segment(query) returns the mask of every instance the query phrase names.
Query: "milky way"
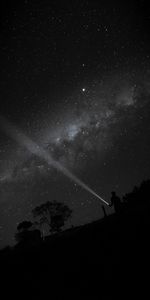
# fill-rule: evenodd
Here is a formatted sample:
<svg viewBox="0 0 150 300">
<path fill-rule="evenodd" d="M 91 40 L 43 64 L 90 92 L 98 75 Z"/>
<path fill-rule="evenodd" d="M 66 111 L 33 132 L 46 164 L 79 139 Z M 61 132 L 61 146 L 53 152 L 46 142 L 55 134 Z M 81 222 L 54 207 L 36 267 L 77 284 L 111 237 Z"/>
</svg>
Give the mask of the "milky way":
<svg viewBox="0 0 150 300">
<path fill-rule="evenodd" d="M 139 105 L 137 102 L 137 88 L 136 83 L 131 83 L 127 80 L 122 81 L 117 76 L 117 79 L 110 81 L 95 85 L 93 89 L 84 91 L 84 95 L 81 91 L 75 93 L 71 97 L 67 99 L 67 103 L 63 112 L 57 114 L 57 121 L 52 120 L 48 128 L 41 129 L 41 130 L 38 134 L 38 140 L 41 145 L 50 152 L 53 158 L 72 170 L 76 170 L 77 173 L 87 167 L 90 160 L 101 161 L 104 159 L 105 152 L 110 151 L 113 144 L 114 133 L 117 136 L 116 127 L 121 126 L 123 120 L 128 117 L 128 113 L 131 109 L 134 117 L 135 108 Z M 44 168 L 43 162 L 38 161 L 36 157 L 31 158 L 29 153 L 23 155 L 23 162 L 14 157 L 15 164 L 11 166 L 11 170 L 1 175 L 1 182 L 8 179 L 15 180 L 15 176 L 20 178 L 21 173 L 22 171 L 22 176 L 35 171 L 35 168 L 40 168 L 43 172 Z M 47 124 L 51 116 L 51 112 L 47 118 Z M 45 166 L 45 168 L 49 168 L 49 166 Z"/>
</svg>

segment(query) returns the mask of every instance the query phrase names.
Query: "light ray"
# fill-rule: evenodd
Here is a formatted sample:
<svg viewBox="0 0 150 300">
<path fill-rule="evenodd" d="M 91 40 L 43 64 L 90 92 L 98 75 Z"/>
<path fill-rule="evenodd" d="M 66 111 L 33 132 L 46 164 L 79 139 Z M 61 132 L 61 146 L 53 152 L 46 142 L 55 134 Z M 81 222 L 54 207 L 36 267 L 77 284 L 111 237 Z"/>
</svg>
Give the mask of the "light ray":
<svg viewBox="0 0 150 300">
<path fill-rule="evenodd" d="M 95 192 L 87 185 L 83 182 L 75 175 L 57 161 L 54 160 L 48 151 L 47 151 L 41 146 L 34 142 L 15 126 L 4 118 L 3 116 L 0 116 L 0 120 L 1 128 L 4 132 L 19 144 L 24 147 L 31 153 L 45 160 L 48 164 L 52 166 L 56 169 L 58 170 L 73 181 L 96 197 L 105 204 L 109 206 L 109 203 L 106 201 Z"/>
</svg>

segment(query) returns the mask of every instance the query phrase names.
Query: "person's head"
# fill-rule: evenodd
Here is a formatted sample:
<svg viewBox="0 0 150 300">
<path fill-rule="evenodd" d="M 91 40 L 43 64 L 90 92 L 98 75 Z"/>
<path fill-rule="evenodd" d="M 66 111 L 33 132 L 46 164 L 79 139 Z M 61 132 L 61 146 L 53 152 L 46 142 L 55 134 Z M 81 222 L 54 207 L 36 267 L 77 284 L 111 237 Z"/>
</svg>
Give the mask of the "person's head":
<svg viewBox="0 0 150 300">
<path fill-rule="evenodd" d="M 112 196 L 116 196 L 116 192 L 114 191 L 111 192 Z"/>
</svg>

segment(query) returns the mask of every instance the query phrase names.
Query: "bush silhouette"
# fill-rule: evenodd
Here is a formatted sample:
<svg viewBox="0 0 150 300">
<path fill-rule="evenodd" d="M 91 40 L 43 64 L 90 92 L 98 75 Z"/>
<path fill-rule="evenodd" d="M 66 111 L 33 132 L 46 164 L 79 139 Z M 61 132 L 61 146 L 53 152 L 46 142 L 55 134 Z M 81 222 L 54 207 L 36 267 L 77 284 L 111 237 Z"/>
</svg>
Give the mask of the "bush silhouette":
<svg viewBox="0 0 150 300">
<path fill-rule="evenodd" d="M 17 227 L 17 230 L 20 231 L 27 230 L 32 227 L 33 223 L 30 221 L 24 221 L 20 223 L 19 223 Z"/>
<path fill-rule="evenodd" d="M 144 203 L 148 203 L 146 204 L 150 205 L 149 199 L 150 195 L 150 180 L 144 180 L 139 187 L 136 186 L 134 187 L 132 192 L 128 193 L 126 193 L 123 197 L 123 202 L 129 206 L 133 206 L 137 203 L 140 203 L 142 206 Z"/>
<path fill-rule="evenodd" d="M 41 234 L 39 230 L 32 230 L 33 223 L 29 221 L 24 221 L 20 223 L 19 223 L 17 227 L 17 232 L 15 236 L 16 240 L 19 244 L 25 245 L 29 245 L 37 243 L 40 239 L 41 238 Z"/>
</svg>

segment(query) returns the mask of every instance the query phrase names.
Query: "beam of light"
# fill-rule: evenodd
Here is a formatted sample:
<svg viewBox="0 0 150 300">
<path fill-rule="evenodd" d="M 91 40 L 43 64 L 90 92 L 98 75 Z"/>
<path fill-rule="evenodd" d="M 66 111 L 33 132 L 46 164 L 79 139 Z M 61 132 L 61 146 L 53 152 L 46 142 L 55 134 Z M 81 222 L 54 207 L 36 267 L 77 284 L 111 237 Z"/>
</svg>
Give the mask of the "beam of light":
<svg viewBox="0 0 150 300">
<path fill-rule="evenodd" d="M 59 171 L 76 183 L 87 191 L 89 192 L 96 197 L 105 204 L 109 206 L 109 203 L 106 201 L 95 192 L 94 191 L 71 172 L 66 168 L 58 162 L 54 160 L 50 154 L 50 153 L 33 141 L 23 133 L 16 127 L 11 123 L 6 120 L 3 116 L 0 116 L 0 121 L 1 129 L 9 136 L 19 144 L 24 147 L 31 153 L 43 159 L 51 166 L 52 166 Z"/>
</svg>

